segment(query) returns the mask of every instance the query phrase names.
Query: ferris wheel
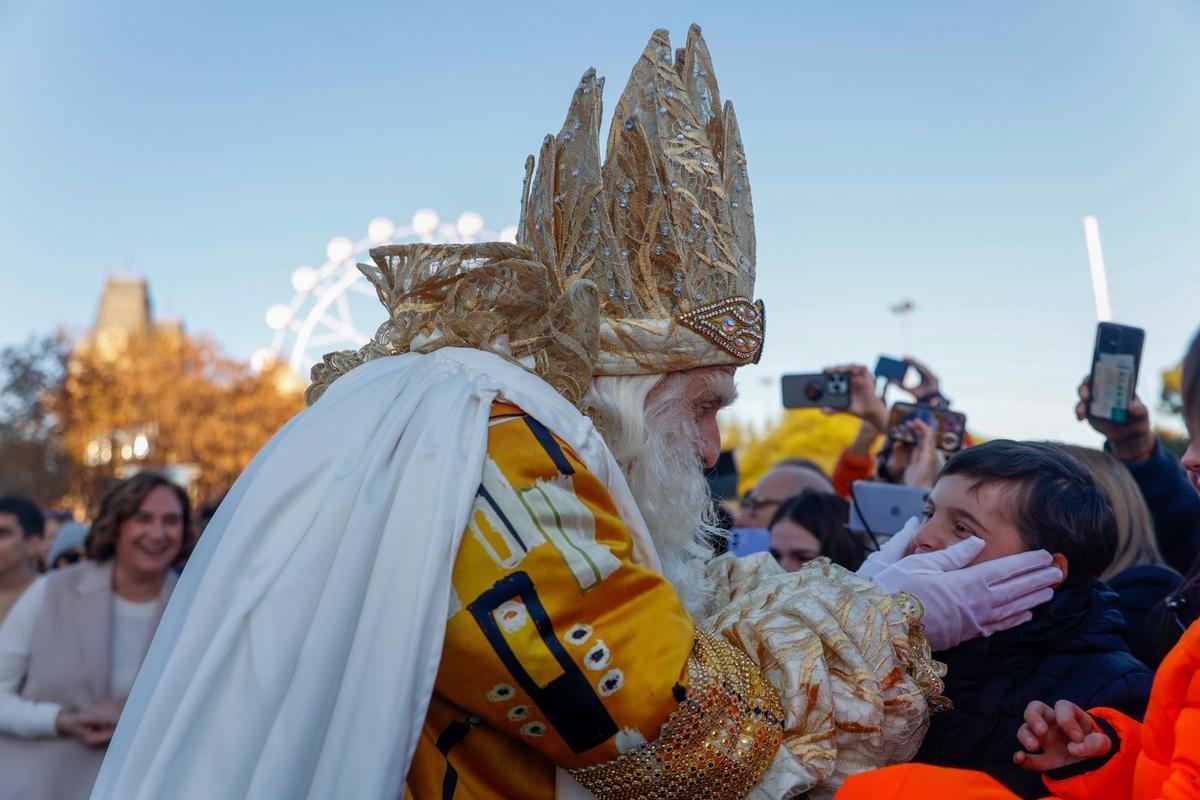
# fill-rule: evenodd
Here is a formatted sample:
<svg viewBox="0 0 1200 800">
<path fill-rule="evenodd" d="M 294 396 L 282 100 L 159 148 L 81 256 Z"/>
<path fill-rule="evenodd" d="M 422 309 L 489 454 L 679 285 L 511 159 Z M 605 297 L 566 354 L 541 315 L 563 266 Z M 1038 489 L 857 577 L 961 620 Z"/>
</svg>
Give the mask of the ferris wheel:
<svg viewBox="0 0 1200 800">
<path fill-rule="evenodd" d="M 435 210 L 423 209 L 415 212 L 409 225 L 397 226 L 390 218 L 378 217 L 368 222 L 366 238 L 356 241 L 344 236 L 333 237 L 326 246 L 326 260 L 320 267 L 300 266 L 291 273 L 291 287 L 294 292 L 290 302 L 273 304 L 265 313 L 266 326 L 273 332 L 271 345 L 255 351 L 251 358 L 251 366 L 258 371 L 272 363 L 286 363 L 297 375 L 307 379 L 311 369 L 327 352 L 359 348 L 371 339 L 384 316 L 374 289 L 356 267 L 356 262 L 368 260 L 367 250 L 385 244 L 422 241 L 429 243 L 467 243 L 479 240 L 514 242 L 517 228 L 510 224 L 497 233 L 486 229 L 481 215 L 472 211 L 463 212 L 453 223 L 442 222 Z"/>
</svg>

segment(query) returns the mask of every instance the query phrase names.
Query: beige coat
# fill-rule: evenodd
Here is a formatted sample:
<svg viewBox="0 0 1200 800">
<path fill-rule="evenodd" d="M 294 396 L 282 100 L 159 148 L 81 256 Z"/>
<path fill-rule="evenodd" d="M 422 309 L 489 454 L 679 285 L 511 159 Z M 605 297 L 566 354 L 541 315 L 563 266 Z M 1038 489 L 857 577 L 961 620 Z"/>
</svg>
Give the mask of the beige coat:
<svg viewBox="0 0 1200 800">
<path fill-rule="evenodd" d="M 112 562 L 101 564 L 87 562 L 50 574 L 31 643 L 29 666 L 21 693 L 29 699 L 83 709 L 109 699 L 113 603 Z M 26 739 L 0 735 L 0 800 L 87 800 L 105 754 L 105 748 L 88 748 L 76 739 L 63 737 Z M 176 577 L 171 572 L 163 591 L 163 607 L 174 586 Z"/>
</svg>

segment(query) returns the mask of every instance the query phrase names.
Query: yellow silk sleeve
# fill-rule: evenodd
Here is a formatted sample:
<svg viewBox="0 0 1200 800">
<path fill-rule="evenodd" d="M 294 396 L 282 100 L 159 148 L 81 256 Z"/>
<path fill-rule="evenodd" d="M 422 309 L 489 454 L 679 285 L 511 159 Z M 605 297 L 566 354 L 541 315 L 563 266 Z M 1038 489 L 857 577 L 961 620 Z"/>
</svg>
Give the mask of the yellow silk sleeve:
<svg viewBox="0 0 1200 800">
<path fill-rule="evenodd" d="M 683 696 L 695 626 L 672 588 L 660 575 L 632 562 L 632 539 L 601 482 L 589 472 L 575 454 L 535 420 L 509 405 L 493 407 L 484 472 L 453 571 L 453 594 L 436 692 L 489 726 L 530 746 L 561 767 L 580 768 L 606 762 L 656 736 Z"/>
</svg>

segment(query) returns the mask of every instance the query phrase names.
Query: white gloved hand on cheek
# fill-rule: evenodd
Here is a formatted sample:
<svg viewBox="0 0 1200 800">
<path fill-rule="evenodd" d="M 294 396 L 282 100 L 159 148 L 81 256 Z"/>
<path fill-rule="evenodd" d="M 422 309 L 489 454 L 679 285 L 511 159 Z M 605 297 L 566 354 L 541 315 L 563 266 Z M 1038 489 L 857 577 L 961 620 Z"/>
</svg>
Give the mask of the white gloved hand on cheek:
<svg viewBox="0 0 1200 800">
<path fill-rule="evenodd" d="M 873 577 L 906 556 L 916 535 L 920 530 L 923 524 L 923 519 L 918 516 L 910 519 L 899 532 L 895 534 L 876 551 L 872 552 L 856 571 L 857 575 L 864 577 Z"/>
<path fill-rule="evenodd" d="M 1062 572 L 1054 566 L 1051 555 L 1043 550 L 1025 552 L 968 566 L 984 549 L 985 543 L 977 537 L 971 537 L 944 550 L 906 556 L 870 576 L 887 593 L 908 592 L 920 598 L 926 609 L 925 633 L 934 651 L 946 650 L 962 642 L 1010 628 L 1032 619 L 1031 609 L 1052 599 L 1054 586 L 1063 580 Z"/>
</svg>

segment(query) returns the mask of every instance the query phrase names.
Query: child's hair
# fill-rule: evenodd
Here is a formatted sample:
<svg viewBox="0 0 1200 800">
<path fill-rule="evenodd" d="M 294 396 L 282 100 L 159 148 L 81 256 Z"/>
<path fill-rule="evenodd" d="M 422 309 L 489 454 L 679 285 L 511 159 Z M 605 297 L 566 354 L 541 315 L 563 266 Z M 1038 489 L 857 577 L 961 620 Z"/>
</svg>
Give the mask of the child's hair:
<svg viewBox="0 0 1200 800">
<path fill-rule="evenodd" d="M 1117 524 L 1109 499 L 1087 468 L 1057 446 L 1049 443 L 994 440 L 957 453 L 946 465 L 940 476 L 956 475 L 974 480 L 973 490 L 996 482 L 1015 486 L 1015 495 L 1008 513 L 1029 548 L 1064 554 L 1068 561 L 1067 585 L 1085 583 L 1099 577 L 1114 559 L 1117 547 Z"/>
</svg>

